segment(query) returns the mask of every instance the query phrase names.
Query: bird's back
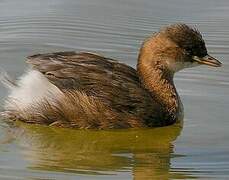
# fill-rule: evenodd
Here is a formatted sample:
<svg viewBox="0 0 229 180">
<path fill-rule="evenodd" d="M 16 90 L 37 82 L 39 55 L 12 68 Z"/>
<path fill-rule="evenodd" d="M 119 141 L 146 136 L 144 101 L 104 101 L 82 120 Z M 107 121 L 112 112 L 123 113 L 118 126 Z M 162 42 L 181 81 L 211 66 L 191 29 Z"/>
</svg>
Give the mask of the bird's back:
<svg viewBox="0 0 229 180">
<path fill-rule="evenodd" d="M 149 119 L 160 119 L 161 114 L 160 105 L 156 102 L 152 102 L 152 98 L 148 91 L 143 88 L 141 84 L 136 70 L 126 65 L 109 58 L 90 53 L 62 52 L 56 52 L 58 53 L 39 54 L 28 57 L 27 61 L 35 71 L 39 71 L 49 82 L 60 90 L 62 95 L 54 95 L 52 99 L 55 103 L 50 103 L 50 99 L 45 98 L 41 101 L 34 104 L 26 109 L 23 109 L 23 113 L 19 112 L 17 113 L 16 117 L 25 121 L 30 121 L 33 123 L 37 123 L 84 128 L 100 128 L 131 127 L 144 126 Z M 23 117 L 18 114 L 27 114 Z M 42 117 L 38 115 L 42 113 Z"/>
</svg>

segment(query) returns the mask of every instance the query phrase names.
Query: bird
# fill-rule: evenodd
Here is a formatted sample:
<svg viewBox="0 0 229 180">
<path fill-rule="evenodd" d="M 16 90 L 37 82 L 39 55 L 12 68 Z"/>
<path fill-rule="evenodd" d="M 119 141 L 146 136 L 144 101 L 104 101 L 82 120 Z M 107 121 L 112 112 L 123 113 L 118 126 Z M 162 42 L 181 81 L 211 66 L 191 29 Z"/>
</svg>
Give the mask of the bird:
<svg viewBox="0 0 229 180">
<path fill-rule="evenodd" d="M 169 126 L 178 122 L 183 118 L 183 106 L 174 83 L 174 74 L 185 68 L 194 67 L 200 65 L 207 65 L 215 67 L 221 67 L 221 62 L 208 54 L 205 42 L 201 34 L 197 29 L 185 24 L 179 23 L 163 27 L 145 40 L 140 48 L 137 63 L 136 69 L 118 61 L 95 53 L 83 52 L 67 51 L 32 55 L 27 58 L 27 63 L 31 66 L 16 82 L 7 76 L 4 77 L 5 84 L 9 87 L 9 94 L 5 102 L 3 110 L 1 114 L 6 119 L 13 121 L 21 121 L 27 123 L 38 124 L 56 127 L 86 129 L 111 129 L 134 128 L 145 128 Z"/>
</svg>

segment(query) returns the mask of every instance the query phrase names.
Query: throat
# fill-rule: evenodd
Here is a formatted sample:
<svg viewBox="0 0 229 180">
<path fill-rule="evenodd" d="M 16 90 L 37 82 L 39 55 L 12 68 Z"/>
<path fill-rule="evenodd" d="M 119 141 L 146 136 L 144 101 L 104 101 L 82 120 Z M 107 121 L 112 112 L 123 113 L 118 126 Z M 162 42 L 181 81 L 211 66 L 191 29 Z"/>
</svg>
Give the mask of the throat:
<svg viewBox="0 0 229 180">
<path fill-rule="evenodd" d="M 180 101 L 180 99 L 175 87 L 173 80 L 173 75 L 174 74 L 167 70 L 166 69 L 164 65 L 157 62 L 152 66 L 153 65 L 146 65 L 139 63 L 138 66 L 138 71 L 141 81 L 143 87 L 148 90 L 151 95 L 152 99 L 158 103 L 163 114 L 163 125 L 169 125 L 175 123 L 178 119 L 178 118 L 181 113 L 182 105 Z"/>
</svg>

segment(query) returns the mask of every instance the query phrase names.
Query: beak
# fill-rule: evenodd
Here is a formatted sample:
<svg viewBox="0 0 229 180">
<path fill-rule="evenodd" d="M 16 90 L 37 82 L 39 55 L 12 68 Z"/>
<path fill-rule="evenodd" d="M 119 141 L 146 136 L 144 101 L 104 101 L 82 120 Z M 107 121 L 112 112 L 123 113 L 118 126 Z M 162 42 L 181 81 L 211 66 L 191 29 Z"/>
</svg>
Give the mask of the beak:
<svg viewBox="0 0 229 180">
<path fill-rule="evenodd" d="M 193 60 L 199 63 L 199 64 L 203 64 L 215 67 L 219 67 L 223 64 L 222 63 L 213 57 L 209 55 L 207 55 L 203 57 L 193 56 Z"/>
</svg>

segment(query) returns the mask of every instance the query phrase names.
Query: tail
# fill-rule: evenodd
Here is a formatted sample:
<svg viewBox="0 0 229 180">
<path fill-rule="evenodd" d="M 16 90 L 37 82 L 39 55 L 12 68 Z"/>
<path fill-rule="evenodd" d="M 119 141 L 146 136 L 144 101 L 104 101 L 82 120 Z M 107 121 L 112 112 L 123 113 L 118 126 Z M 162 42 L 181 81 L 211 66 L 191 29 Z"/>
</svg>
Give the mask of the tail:
<svg viewBox="0 0 229 180">
<path fill-rule="evenodd" d="M 10 89 L 12 89 L 18 86 L 15 79 L 14 79 L 8 75 L 8 74 L 4 69 L 0 68 L 0 82 L 6 87 Z"/>
</svg>

